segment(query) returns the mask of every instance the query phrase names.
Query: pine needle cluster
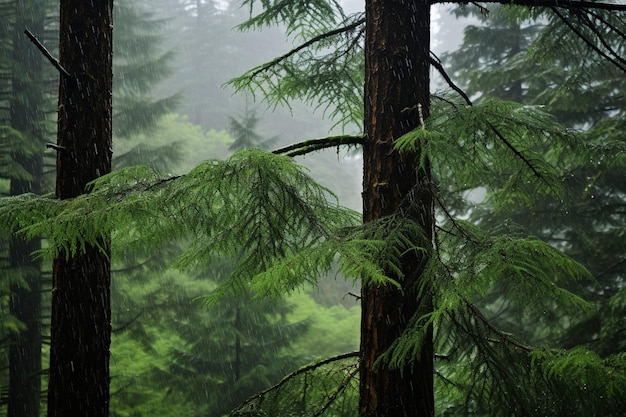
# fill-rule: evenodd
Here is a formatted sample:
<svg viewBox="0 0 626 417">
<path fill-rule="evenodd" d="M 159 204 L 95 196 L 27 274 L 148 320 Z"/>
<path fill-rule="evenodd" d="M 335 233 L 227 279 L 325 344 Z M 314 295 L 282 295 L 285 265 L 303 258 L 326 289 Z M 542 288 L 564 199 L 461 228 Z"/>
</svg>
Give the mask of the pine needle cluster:
<svg viewBox="0 0 626 417">
<path fill-rule="evenodd" d="M 307 278 L 311 279 L 317 268 L 312 268 L 309 273 L 295 277 L 294 273 L 309 270 L 314 261 L 325 258 L 329 268 L 334 255 L 333 251 L 345 240 L 331 237 L 340 229 L 356 226 L 359 221 L 358 213 L 341 207 L 329 190 L 315 183 L 302 168 L 286 157 L 256 150 L 245 150 L 237 153 L 227 160 L 210 160 L 200 164 L 187 174 L 179 177 L 160 178 L 154 170 L 141 166 L 128 168 L 103 177 L 91 183 L 89 193 L 75 199 L 59 201 L 48 196 L 40 197 L 29 194 L 3 200 L 0 209 L 0 220 L 4 226 L 29 238 L 40 236 L 47 239 L 49 245 L 39 254 L 49 257 L 81 251 L 87 244 L 96 244 L 100 238 L 112 238 L 114 253 L 147 253 L 175 239 L 185 238 L 190 242 L 173 265 L 182 268 L 195 264 L 207 264 L 215 255 L 231 257 L 236 260 L 232 274 L 222 288 L 236 288 L 262 272 L 276 280 L 257 280 L 262 293 L 277 294 L 301 284 Z M 313 260 L 303 254 L 318 243 L 329 249 Z M 287 259 L 281 267 L 272 267 L 275 261 Z"/>
<path fill-rule="evenodd" d="M 246 0 L 242 4 L 250 8 L 250 19 L 238 27 L 244 31 L 270 25 L 282 25 L 297 45 L 290 51 L 272 60 L 257 66 L 227 83 L 237 91 L 246 91 L 255 96 L 260 92 L 260 97 L 272 106 L 283 105 L 289 107 L 292 100 L 297 99 L 313 106 L 343 125 L 354 123 L 358 126 L 362 125 L 363 107 L 363 97 L 362 93 L 363 75 L 362 69 L 363 55 L 364 18 L 362 13 L 345 16 L 339 2 L 322 0 L 306 1 L 275 0 L 257 1 Z M 261 12 L 255 16 L 254 4 L 260 3 Z"/>
</svg>

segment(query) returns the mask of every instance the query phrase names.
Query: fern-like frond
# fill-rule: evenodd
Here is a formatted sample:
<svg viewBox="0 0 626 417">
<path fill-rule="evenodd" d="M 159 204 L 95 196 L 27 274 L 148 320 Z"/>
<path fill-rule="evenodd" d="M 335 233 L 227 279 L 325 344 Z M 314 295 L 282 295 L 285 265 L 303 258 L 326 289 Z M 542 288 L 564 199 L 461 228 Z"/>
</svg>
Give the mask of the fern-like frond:
<svg viewBox="0 0 626 417">
<path fill-rule="evenodd" d="M 551 308 L 577 313 L 591 310 L 591 305 L 565 288 L 592 276 L 584 267 L 562 253 L 538 239 L 516 233 L 514 229 L 501 229 L 489 233 L 468 222 L 458 220 L 451 224 L 444 224 L 436 236 L 436 252 L 430 256 L 420 279 L 429 287 L 421 289 L 420 295 L 427 291 L 434 296 L 434 309 L 425 315 L 413 317 L 403 334 L 396 340 L 382 359 L 388 361 L 391 366 L 402 366 L 418 358 L 423 338 L 432 326 L 437 330 L 437 339 L 449 355 L 460 347 L 445 340 L 458 331 L 472 335 L 467 341 L 468 349 L 479 349 L 475 345 L 495 340 L 518 350 L 527 351 L 531 349 L 512 335 L 495 327 L 479 309 L 472 304 L 472 300 L 482 301 L 497 288 L 499 296 L 518 306 L 521 311 Z M 465 353 L 465 360 L 473 358 L 474 353 Z"/>
<path fill-rule="evenodd" d="M 626 390 L 626 355 L 622 354 L 614 355 L 604 359 L 594 352 L 582 347 L 578 347 L 570 350 L 559 350 L 537 349 L 532 352 L 532 370 L 540 377 L 544 379 L 549 386 L 559 390 L 562 394 L 567 393 L 566 397 L 576 399 L 567 407 L 574 409 L 587 409 L 591 415 L 620 416 L 626 406 L 626 399 L 623 394 Z"/>
<path fill-rule="evenodd" d="M 260 29 L 264 27 L 282 25 L 286 27 L 287 34 L 301 41 L 330 30 L 333 24 L 345 18 L 342 7 L 338 1 L 318 0 L 243 0 L 240 7 L 247 7 L 249 11 L 249 19 L 237 27 L 241 30 Z M 256 6 L 261 6 L 257 14 Z"/>
<path fill-rule="evenodd" d="M 0 200 L 0 223 L 12 230 L 18 230 L 27 237 L 44 236 L 50 243 L 43 254 L 57 257 L 62 251 L 69 255 L 82 250 L 87 243 L 94 244 L 100 238 L 111 236 L 114 253 L 136 252 L 147 253 L 175 239 L 186 238 L 190 243 L 173 265 L 181 268 L 196 264 L 205 265 L 217 256 L 233 257 L 236 261 L 231 275 L 224 285 L 235 287 L 269 268 L 275 260 L 284 258 L 300 250 L 328 240 L 338 230 L 347 226 L 355 226 L 361 221 L 358 213 L 339 206 L 333 194 L 327 189 L 314 182 L 304 169 L 289 158 L 257 150 L 246 150 L 235 154 L 227 160 L 210 160 L 200 164 L 186 175 L 162 179 L 155 171 L 146 167 L 132 167 L 100 178 L 91 184 L 90 192 L 74 199 L 61 201 L 50 198 L 27 195 Z M 285 284 L 258 284 L 268 288 Z"/>
<path fill-rule="evenodd" d="M 499 100 L 485 100 L 476 105 L 470 106 L 445 99 L 434 103 L 431 116 L 426 120 L 426 130 L 419 127 L 398 139 L 396 145 L 401 151 L 420 150 L 421 164 L 430 163 L 436 178 L 446 179 L 446 187 L 455 190 L 465 190 L 481 187 L 491 191 L 490 197 L 496 208 L 511 205 L 522 205 L 530 207 L 535 198 L 546 194 L 557 195 L 563 193 L 562 176 L 564 172 L 563 163 L 568 151 L 585 150 L 575 133 L 559 126 L 555 119 L 540 107 L 523 105 Z"/>
<path fill-rule="evenodd" d="M 363 115 L 362 94 L 363 73 L 362 69 L 363 57 L 362 41 L 364 33 L 364 21 L 362 15 L 354 15 L 343 18 L 339 21 L 327 20 L 323 27 L 305 31 L 305 35 L 300 44 L 290 51 L 266 63 L 260 65 L 227 83 L 237 91 L 261 92 L 264 99 L 272 106 L 283 105 L 289 107 L 291 100 L 298 99 L 314 106 L 344 125 L 350 123 L 361 124 Z M 301 3 L 300 0 L 288 3 Z"/>
<path fill-rule="evenodd" d="M 565 289 L 574 284 L 582 285 L 585 280 L 589 283 L 593 282 L 591 274 L 584 266 L 539 239 L 521 234 L 513 228 L 500 227 L 489 233 L 467 222 L 458 221 L 453 225 L 446 226 L 455 231 L 439 234 L 439 258 L 435 261 L 441 264 L 435 270 L 445 274 L 436 280 L 439 286 L 439 293 L 446 308 L 463 305 L 456 297 L 471 300 L 484 298 L 497 286 L 502 296 L 525 307 L 543 308 L 556 302 L 560 309 L 576 312 L 590 309 L 590 305 L 579 297 Z M 451 301 L 448 297 L 453 297 L 457 301 Z"/>
</svg>

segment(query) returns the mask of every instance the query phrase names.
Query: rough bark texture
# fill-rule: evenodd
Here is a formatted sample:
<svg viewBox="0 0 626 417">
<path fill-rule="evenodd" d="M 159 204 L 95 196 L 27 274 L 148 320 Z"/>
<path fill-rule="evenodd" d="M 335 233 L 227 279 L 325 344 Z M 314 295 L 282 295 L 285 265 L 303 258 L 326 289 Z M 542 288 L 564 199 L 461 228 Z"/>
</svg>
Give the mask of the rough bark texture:
<svg viewBox="0 0 626 417">
<path fill-rule="evenodd" d="M 84 193 L 87 183 L 109 172 L 111 168 L 112 18 L 113 0 L 62 0 L 60 11 L 60 63 L 71 75 L 61 77 L 59 93 L 57 173 L 56 194 L 59 199 L 72 198 Z M 50 376 L 48 394 L 48 417 L 108 417 L 109 397 L 110 297 L 110 266 L 107 255 L 95 246 L 87 246 L 83 253 L 67 256 L 63 254 L 54 260 L 51 329 Z M 101 242 L 101 247 L 106 249 L 109 242 Z"/>
<path fill-rule="evenodd" d="M 400 209 L 409 210 L 425 231 L 426 236 L 432 236 L 433 212 L 428 168 L 418 169 L 416 162 L 418 154 L 399 154 L 393 148 L 395 139 L 420 125 L 417 106 L 421 104 L 424 117 L 428 116 L 429 100 L 429 67 L 428 62 L 430 13 L 428 0 L 366 0 L 365 129 L 367 136 L 364 152 L 363 218 L 366 223 L 394 213 Z M 383 362 L 375 362 L 405 329 L 409 320 L 417 313 L 426 313 L 433 307 L 430 298 L 418 299 L 417 292 L 423 261 L 417 252 L 409 252 L 403 259 L 402 291 L 390 286 L 369 285 L 366 281 L 362 288 L 361 358 L 360 367 L 360 415 L 370 417 L 413 417 L 429 417 L 434 415 L 432 332 L 426 335 L 420 357 L 402 369 L 391 369 Z"/>
<path fill-rule="evenodd" d="M 13 71 L 11 81 L 12 95 L 10 105 L 10 114 L 11 126 L 22 133 L 24 140 L 24 147 L 12 155 L 12 159 L 30 174 L 30 178 L 11 178 L 10 195 L 28 193 L 41 194 L 43 179 L 43 144 L 45 132 L 41 123 L 45 118 L 44 107 L 47 100 L 43 92 L 44 80 L 44 60 L 37 49 L 33 48 L 23 32 L 25 26 L 38 33 L 43 33 L 45 13 L 45 8 L 40 4 L 17 1 L 15 5 L 15 21 L 13 27 L 12 45 Z M 12 289 L 9 306 L 11 314 L 25 325 L 26 329 L 13 337 L 9 351 L 9 382 L 8 417 L 40 417 L 41 381 L 41 290 L 42 286 L 41 262 L 33 260 L 30 254 L 40 248 L 40 240 L 25 241 L 17 236 L 12 236 L 10 243 L 9 256 L 10 267 L 18 272 L 26 285 Z M 41 152 L 30 153 L 23 150 L 40 144 Z"/>
</svg>

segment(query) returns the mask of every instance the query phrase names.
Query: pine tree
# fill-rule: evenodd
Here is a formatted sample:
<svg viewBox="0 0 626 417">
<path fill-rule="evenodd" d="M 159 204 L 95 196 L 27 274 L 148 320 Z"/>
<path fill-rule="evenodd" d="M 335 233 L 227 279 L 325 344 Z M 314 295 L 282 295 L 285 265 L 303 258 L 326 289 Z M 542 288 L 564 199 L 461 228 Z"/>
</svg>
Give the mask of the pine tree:
<svg viewBox="0 0 626 417">
<path fill-rule="evenodd" d="M 1 176 L 10 181 L 10 195 L 19 195 L 27 192 L 41 194 L 47 189 L 44 173 L 44 157 L 45 143 L 51 135 L 48 109 L 54 107 L 48 87 L 52 78 L 39 53 L 23 32 L 27 29 L 44 36 L 51 21 L 47 18 L 51 2 L 24 2 L 12 1 L 3 3 L 3 15 L 7 19 L 0 39 L 6 47 L 2 61 L 6 65 L 2 70 L 6 80 L 6 109 L 0 117 L 3 160 Z M 8 396 L 0 399 L 0 405 L 7 404 L 7 416 L 38 417 L 40 413 L 41 381 L 42 366 L 41 361 L 42 330 L 41 313 L 42 308 L 41 295 L 44 281 L 41 261 L 30 259 L 30 254 L 40 248 L 40 241 L 35 239 L 28 241 L 12 235 L 7 250 L 9 260 L 3 272 L 10 284 L 9 321 L 18 320 L 22 328 L 11 335 L 9 347 L 8 378 L 2 381 L 8 383 Z"/>
<path fill-rule="evenodd" d="M 246 108 L 240 120 L 233 117 L 230 118 L 230 131 L 235 140 L 228 149 L 234 151 L 257 147 L 261 149 L 268 149 L 271 145 L 277 141 L 278 137 L 273 137 L 265 139 L 257 132 L 258 126 L 260 119 L 256 114 L 256 110 Z"/>
<path fill-rule="evenodd" d="M 623 99 L 617 92 L 622 90 L 623 77 L 619 69 L 597 55 L 577 62 L 567 56 L 565 50 L 580 50 L 584 47 L 575 39 L 561 38 L 558 42 L 565 42 L 569 48 L 552 48 L 549 59 L 537 60 L 546 44 L 555 42 L 555 22 L 523 21 L 512 27 L 504 27 L 496 31 L 493 20 L 520 21 L 524 11 L 497 9 L 494 15 L 485 16 L 485 27 L 468 27 L 462 48 L 445 59 L 463 75 L 461 79 L 471 94 L 479 95 L 502 96 L 501 85 L 524 84 L 524 91 L 515 99 L 523 103 L 544 105 L 555 113 L 561 122 L 585 126 L 585 139 L 590 146 L 601 147 L 608 140 L 607 133 L 619 141 L 619 137 L 608 133 L 606 126 L 619 125 L 624 116 L 618 109 Z M 624 342 L 620 336 L 620 328 L 605 329 L 615 326 L 622 311 L 611 306 L 619 303 L 620 272 L 617 266 L 622 263 L 623 243 L 618 235 L 623 223 L 619 215 L 619 194 L 623 193 L 623 167 L 621 159 L 600 162 L 592 159 L 580 158 L 570 161 L 565 175 L 570 189 L 564 199 L 547 198 L 538 201 L 533 212 L 512 207 L 501 213 L 495 213 L 486 207 L 479 211 L 475 210 L 476 220 L 485 223 L 483 219 L 507 216 L 587 266 L 597 280 L 596 285 L 571 289 L 586 298 L 600 304 L 595 314 L 587 316 L 576 326 L 561 329 L 552 337 L 560 339 L 560 344 L 569 347 L 584 343 L 603 356 L 623 351 Z M 498 56 L 506 58 L 492 66 L 490 61 L 482 68 L 476 59 L 484 49 L 498 51 Z M 541 317 L 531 317 L 517 324 L 517 334 L 531 321 L 535 323 L 562 318 L 543 313 Z M 509 32 L 518 33 L 521 23 L 526 29 L 527 36 L 522 45 L 507 42 L 514 38 Z M 545 329 L 535 329 L 545 338 Z M 484 38 L 475 36 L 476 33 L 488 33 Z M 593 81 L 583 74 L 595 74 Z M 618 39 L 606 40 L 615 46 Z M 528 336 L 532 338 L 533 331 L 527 331 Z M 462 68 L 475 68 L 468 72 Z M 558 79 L 558 83 L 548 81 Z"/>
<path fill-rule="evenodd" d="M 53 45 L 58 39 L 58 19 L 58 10 L 46 2 L 6 2 L 2 15 L 7 17 L 7 25 L 3 27 L 3 53 L 8 79 L 14 79 L 6 96 L 11 104 L 2 115 L 8 126 L 2 130 L 4 144 L 12 145 L 3 149 L 3 157 L 2 175 L 11 178 L 12 192 L 17 195 L 25 192 L 44 193 L 51 185 L 44 173 L 43 166 L 54 163 L 47 158 L 53 151 L 46 149 L 46 143 L 52 142 L 53 124 L 48 118 L 57 105 L 52 98 L 58 87 L 53 89 L 54 70 L 24 33 L 25 28 L 39 38 L 44 45 Z M 9 315 L 2 318 L 14 332 L 10 346 L 11 353 L 7 367 L 11 376 L 1 380 L 9 384 L 1 389 L 8 394 L 0 399 L 0 405 L 9 405 L 9 415 L 39 415 L 42 373 L 41 364 L 41 330 L 45 339 L 48 326 L 47 313 L 41 314 L 42 294 L 47 304 L 45 287 L 48 280 L 40 259 L 32 259 L 31 254 L 39 249 L 38 240 L 24 241 L 14 236 L 9 251 L 12 259 L 4 275 L 13 277 L 12 289 L 7 296 L 11 299 Z M 116 3 L 116 12 L 119 18 L 117 31 L 118 43 L 115 72 L 120 76 L 114 88 L 114 100 L 118 109 L 114 124 L 118 136 L 126 136 L 124 120 L 135 117 L 128 112 L 129 107 L 145 116 L 132 122 L 133 129 L 147 129 L 154 119 L 165 111 L 170 110 L 176 98 L 169 98 L 153 103 L 146 94 L 160 78 L 167 74 L 166 62 L 172 56 L 168 53 L 154 60 L 154 50 L 145 46 L 159 40 L 154 35 L 158 25 L 137 14 L 131 2 Z M 140 52 L 118 47 L 125 39 L 144 44 Z M 138 61 L 150 64 L 151 72 L 138 71 Z M 176 156 L 177 152 L 168 152 L 169 159 Z M 23 276 L 25 284 L 20 284 L 19 276 Z M 127 19 L 133 19 L 132 25 Z M 133 106 L 124 106 L 130 102 Z"/>
<path fill-rule="evenodd" d="M 137 0 L 123 0 L 115 3 L 114 11 L 115 33 L 113 71 L 115 75 L 113 83 L 113 105 L 115 109 L 113 124 L 115 139 L 123 140 L 134 134 L 151 130 L 162 116 L 174 110 L 179 103 L 179 96 L 175 94 L 159 98 L 156 94 L 157 86 L 173 73 L 172 64 L 175 57 L 173 51 L 160 51 L 165 40 L 162 34 L 165 23 L 156 17 L 149 6 Z M 141 160 L 134 163 L 142 163 Z"/>
</svg>

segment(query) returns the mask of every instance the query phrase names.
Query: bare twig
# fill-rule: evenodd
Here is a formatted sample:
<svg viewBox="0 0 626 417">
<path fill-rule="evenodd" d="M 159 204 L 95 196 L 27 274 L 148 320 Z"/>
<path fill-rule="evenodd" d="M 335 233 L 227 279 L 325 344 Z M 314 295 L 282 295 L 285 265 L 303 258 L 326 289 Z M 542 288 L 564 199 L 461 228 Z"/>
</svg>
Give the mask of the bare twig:
<svg viewBox="0 0 626 417">
<path fill-rule="evenodd" d="M 70 73 L 63 67 L 57 59 L 52 56 L 52 55 L 38 39 L 34 34 L 27 29 L 25 29 L 24 33 L 37 47 L 44 55 L 55 68 L 62 74 L 67 77 L 70 77 Z"/>
<path fill-rule="evenodd" d="M 432 56 L 429 56 L 429 63 L 436 68 L 440 75 L 444 78 L 448 85 L 462 97 L 467 104 L 471 106 L 473 103 L 465 92 L 453 82 L 439 61 Z"/>
<path fill-rule="evenodd" d="M 66 147 L 57 145 L 53 143 L 47 143 L 46 146 L 46 148 L 55 150 L 56 151 L 64 151 L 67 149 Z"/>
</svg>

